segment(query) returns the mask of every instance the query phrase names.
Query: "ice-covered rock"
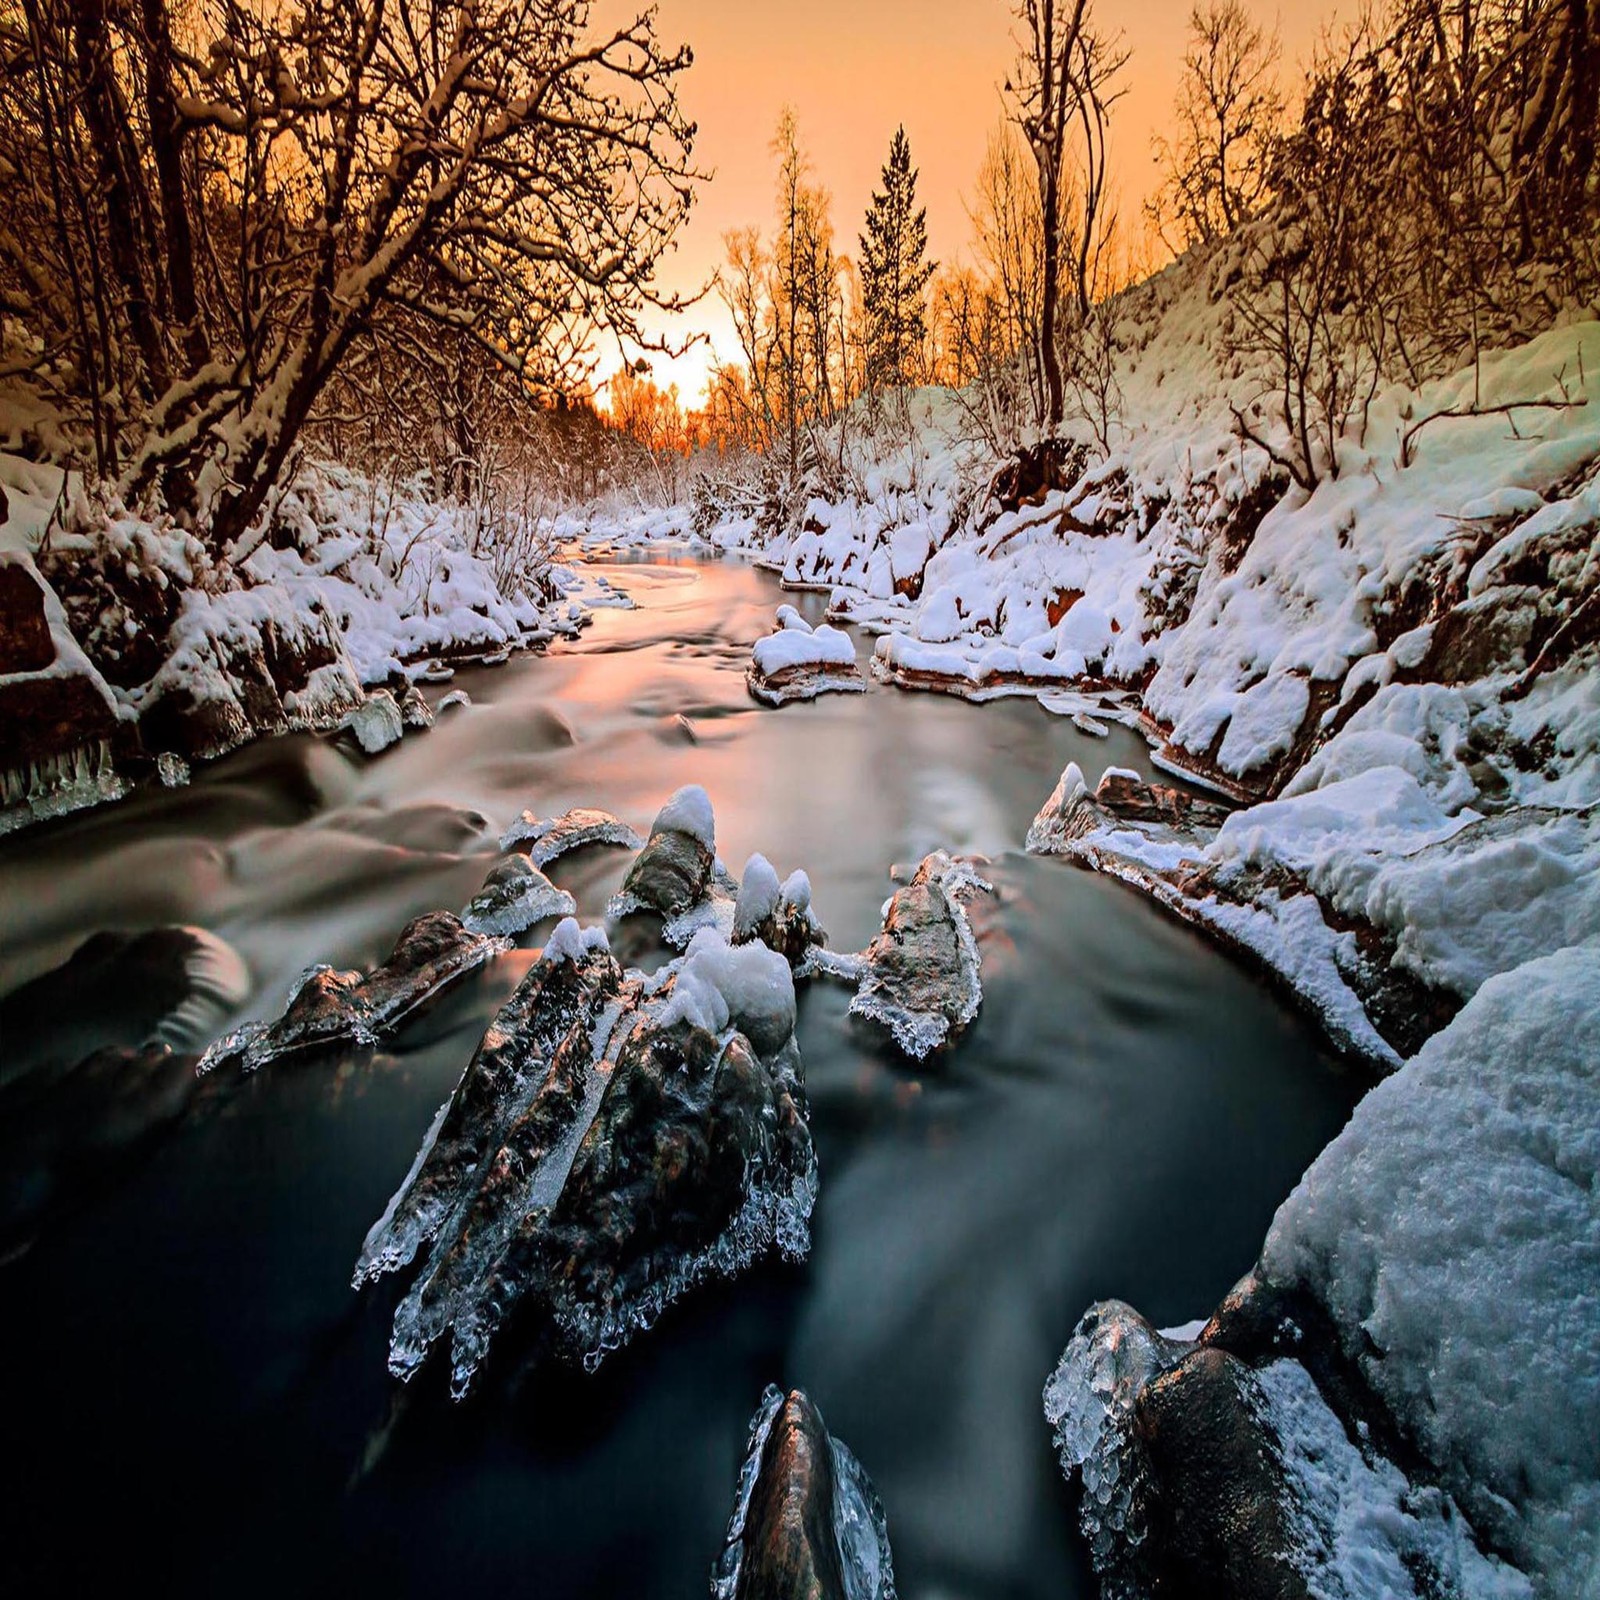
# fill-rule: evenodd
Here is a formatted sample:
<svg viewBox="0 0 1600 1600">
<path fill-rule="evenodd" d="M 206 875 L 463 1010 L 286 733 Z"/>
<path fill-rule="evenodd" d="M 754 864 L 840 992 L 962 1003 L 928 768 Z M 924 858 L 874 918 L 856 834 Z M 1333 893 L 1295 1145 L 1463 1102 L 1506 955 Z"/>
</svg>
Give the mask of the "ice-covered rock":
<svg viewBox="0 0 1600 1600">
<path fill-rule="evenodd" d="M 1375 1595 L 1554 1600 L 1591 1593 L 1600 1553 L 1600 1102 L 1600 944 L 1589 940 L 1487 980 L 1456 1018 L 1368 1096 L 1279 1210 L 1256 1270 L 1228 1296 L 1193 1344 L 1162 1339 L 1125 1305 L 1098 1305 L 1080 1324 L 1045 1398 L 1066 1469 L 1082 1478 L 1084 1523 L 1097 1561 L 1109 1573 L 1198 1575 L 1210 1591 L 1242 1596 L 1291 1592 L 1347 1600 Z M 1240 1502 L 1236 1490 L 1265 1471 L 1262 1487 Z"/>
<path fill-rule="evenodd" d="M 1107 1596 L 1176 1592 L 1227 1595 L 1232 1600 L 1432 1600 L 1531 1600 L 1524 1575 L 1482 1554 L 1455 1504 L 1437 1488 L 1413 1481 L 1380 1450 L 1366 1422 L 1341 1423 L 1300 1361 L 1273 1355 L 1254 1365 L 1226 1350 L 1209 1324 L 1197 1343 L 1160 1335 L 1126 1304 L 1104 1301 L 1083 1317 L 1045 1390 L 1044 1404 L 1064 1473 L 1079 1489 L 1079 1519 Z M 1291 1344 L 1299 1335 L 1288 1322 L 1282 1329 Z"/>
<path fill-rule="evenodd" d="M 895 1600 L 894 1574 L 885 1516 L 872 1484 L 850 1451 L 829 1434 L 818 1409 L 803 1391 L 768 1387 L 752 1420 L 749 1443 L 723 1551 L 711 1574 L 712 1600 Z"/>
<path fill-rule="evenodd" d="M 751 695 L 765 705 L 778 706 L 794 700 L 809 700 L 830 692 L 865 692 L 866 684 L 857 664 L 854 643 L 844 631 L 825 624 L 814 629 L 790 606 L 779 607 L 777 631 L 756 641 L 746 679 Z"/>
<path fill-rule="evenodd" d="M 398 700 L 398 704 L 403 724 L 406 729 L 424 730 L 434 726 L 435 716 L 434 711 L 414 684 L 407 683 Z"/>
<path fill-rule="evenodd" d="M 635 831 L 608 812 L 592 808 L 574 808 L 553 819 L 541 819 L 526 809 L 500 838 L 501 850 L 526 850 L 534 865 L 542 868 L 570 851 L 593 845 L 617 846 L 637 851 L 644 843 Z"/>
<path fill-rule="evenodd" d="M 430 1006 L 451 987 L 508 947 L 508 940 L 470 931 L 450 912 L 431 912 L 412 920 L 401 933 L 389 957 L 368 973 L 316 965 L 303 974 L 280 1015 L 272 1022 L 250 1022 L 219 1039 L 202 1056 L 198 1070 L 203 1074 L 237 1061 L 246 1074 L 286 1055 L 345 1046 L 370 1047 L 393 1035 L 411 1017 Z"/>
<path fill-rule="evenodd" d="M 189 765 L 182 757 L 170 752 L 161 752 L 156 759 L 157 777 L 162 786 L 168 788 L 183 787 L 191 781 L 192 772 Z"/>
<path fill-rule="evenodd" d="M 400 705 L 388 689 L 378 689 L 367 696 L 363 703 L 349 714 L 344 725 L 353 735 L 363 751 L 370 756 L 378 754 L 400 740 L 404 733 L 405 723 Z"/>
<path fill-rule="evenodd" d="M 446 693 L 439 701 L 437 707 L 438 714 L 459 708 L 469 708 L 472 704 L 471 698 L 467 691 L 459 689 L 455 689 Z"/>
<path fill-rule="evenodd" d="M 607 907 L 611 916 L 618 917 L 637 911 L 656 912 L 669 927 L 676 922 L 681 932 L 670 940 L 681 945 L 697 930 L 683 920 L 707 900 L 714 886 L 715 853 L 713 812 L 709 798 L 702 787 L 692 784 L 677 791 L 659 811 L 647 842 L 630 867 L 619 892 Z"/>
<path fill-rule="evenodd" d="M 969 864 L 939 850 L 922 860 L 910 882 L 896 891 L 885 908 L 883 929 L 857 961 L 813 956 L 810 969 L 859 983 L 849 1012 L 884 1026 L 902 1050 L 919 1061 L 960 1035 L 976 1015 L 982 1000 L 980 954 L 965 909 L 966 900 L 992 889 Z"/>
<path fill-rule="evenodd" d="M 622 970 L 604 945 L 567 920 L 491 1025 L 456 1089 L 439 1113 L 408 1178 L 362 1250 L 356 1281 L 399 1266 L 430 1244 L 428 1256 L 396 1313 L 389 1366 L 401 1378 L 415 1373 L 435 1340 L 452 1336 L 452 1390 L 464 1393 L 503 1320 L 523 1300 L 548 1343 L 592 1367 L 706 1275 L 735 1273 L 768 1248 L 803 1257 L 816 1179 L 793 1029 L 793 990 L 786 962 L 760 947 L 733 949 L 704 932 L 683 961 L 652 977 Z"/>
<path fill-rule="evenodd" d="M 571 894 L 553 884 L 527 857 L 516 853 L 496 864 L 487 875 L 482 887 L 461 913 L 463 925 L 474 933 L 515 936 L 552 917 L 569 917 L 576 911 L 576 902 Z"/>
</svg>

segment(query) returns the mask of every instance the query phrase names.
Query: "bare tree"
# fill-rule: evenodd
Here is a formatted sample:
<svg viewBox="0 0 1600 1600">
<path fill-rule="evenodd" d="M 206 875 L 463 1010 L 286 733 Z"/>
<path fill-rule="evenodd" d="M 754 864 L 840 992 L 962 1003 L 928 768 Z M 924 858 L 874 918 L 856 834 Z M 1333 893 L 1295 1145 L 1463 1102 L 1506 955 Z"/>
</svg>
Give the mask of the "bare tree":
<svg viewBox="0 0 1600 1600">
<path fill-rule="evenodd" d="M 591 33 L 589 0 L 432 0 L 424 7 L 377 0 L 196 0 L 180 9 L 166 0 L 24 0 L 0 19 L 9 69 L 0 74 L 0 164 L 16 202 L 0 240 L 0 289 L 37 354 L 28 371 L 39 392 L 88 424 L 98 465 L 131 501 L 158 494 L 222 550 L 251 527 L 294 457 L 299 437 L 354 354 L 391 331 L 404 344 L 422 325 L 473 343 L 523 387 L 540 388 L 596 328 L 648 343 L 638 317 L 657 297 L 650 278 L 692 200 L 691 131 L 675 92 L 690 55 L 660 47 L 650 18 Z"/>
<path fill-rule="evenodd" d="M 1064 252 L 1070 261 L 1079 317 L 1088 313 L 1096 259 L 1103 243 L 1102 224 L 1107 195 L 1109 113 L 1120 92 L 1111 87 L 1128 60 L 1128 52 L 1095 28 L 1088 0 L 1021 0 L 1015 13 L 1023 28 L 1016 73 L 1007 87 L 1016 98 L 1016 120 L 1024 133 L 1037 168 L 1042 226 L 1042 321 L 1038 333 L 1046 392 L 1045 425 L 1054 432 L 1065 411 L 1062 372 L 1056 345 Z M 1065 239 L 1068 217 L 1064 191 L 1068 158 L 1077 160 L 1078 206 L 1075 240 Z"/>
<path fill-rule="evenodd" d="M 1285 107 L 1275 79 L 1282 47 L 1253 20 L 1238 0 L 1212 0 L 1190 12 L 1190 32 L 1175 108 L 1174 135 L 1157 135 L 1152 148 L 1167 175 L 1153 207 L 1159 227 L 1171 222 L 1178 236 L 1168 243 L 1175 249 L 1230 233 L 1259 208 L 1268 193 L 1271 159 Z"/>
</svg>

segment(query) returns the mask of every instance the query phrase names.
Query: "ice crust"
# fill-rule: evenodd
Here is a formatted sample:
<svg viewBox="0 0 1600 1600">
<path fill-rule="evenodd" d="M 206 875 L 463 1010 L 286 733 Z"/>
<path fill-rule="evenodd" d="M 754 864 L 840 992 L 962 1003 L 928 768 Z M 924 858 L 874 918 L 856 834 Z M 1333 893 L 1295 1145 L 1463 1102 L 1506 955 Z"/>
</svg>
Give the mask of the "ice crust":
<svg viewBox="0 0 1600 1600">
<path fill-rule="evenodd" d="M 502 850 L 517 850 L 526 846 L 529 857 L 535 866 L 542 868 L 571 850 L 592 845 L 617 846 L 637 851 L 644 842 L 634 830 L 609 813 L 589 808 L 575 808 L 555 818 L 541 819 L 526 809 L 502 835 L 499 843 Z"/>
</svg>

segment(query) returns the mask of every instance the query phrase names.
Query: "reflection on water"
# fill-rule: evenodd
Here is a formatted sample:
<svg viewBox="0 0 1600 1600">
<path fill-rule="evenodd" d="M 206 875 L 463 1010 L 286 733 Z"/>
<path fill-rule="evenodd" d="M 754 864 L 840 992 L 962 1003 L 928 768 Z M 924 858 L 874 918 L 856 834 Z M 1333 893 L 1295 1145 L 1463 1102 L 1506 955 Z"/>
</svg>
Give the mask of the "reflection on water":
<svg viewBox="0 0 1600 1600">
<path fill-rule="evenodd" d="M 939 847 L 988 855 L 998 896 L 974 905 L 988 992 L 978 1023 L 949 1060 L 917 1075 L 846 1020 L 847 992 L 816 987 L 802 997 L 800 1029 L 823 1183 L 811 1260 L 701 1292 L 598 1374 L 491 1372 L 474 1402 L 451 1407 L 436 1369 L 397 1394 L 383 1368 L 397 1281 L 356 1297 L 347 1285 L 360 1240 L 404 1174 L 431 1115 L 529 958 L 507 957 L 410 1032 L 394 1054 L 279 1067 L 201 1098 L 149 1156 L 63 1216 L 1 1273 L 0 1398 L 10 1444 L 0 1544 L 25 1593 L 149 1577 L 174 1594 L 534 1592 L 546 1597 L 700 1595 L 727 1515 L 749 1414 L 767 1381 L 804 1385 L 880 1489 L 907 1599 L 1090 1594 L 1039 1409 L 1039 1390 L 1078 1313 L 1112 1293 L 1171 1323 L 1203 1313 L 1250 1263 L 1275 1205 L 1347 1114 L 1355 1089 L 1330 1069 L 1309 1033 L 1247 975 L 1116 885 L 1018 852 L 1022 835 L 1066 759 L 1149 769 L 1142 744 L 1120 730 L 1094 742 L 1024 701 L 987 706 L 883 690 L 764 712 L 747 700 L 742 671 L 780 596 L 772 580 L 741 566 L 626 565 L 609 573 L 642 604 L 603 613 L 578 645 L 458 679 L 475 703 L 369 764 L 336 743 L 292 736 L 236 753 L 181 792 L 161 792 L 0 845 L 0 992 L 57 965 L 92 931 L 191 922 L 222 935 L 249 965 L 252 1014 L 273 1009 L 306 963 L 375 961 L 411 915 L 465 903 L 494 859 L 496 834 L 519 810 L 599 805 L 641 826 L 679 783 L 704 782 L 716 803 L 720 852 L 736 872 L 750 850 L 808 870 L 835 949 L 861 948 L 876 929 L 889 867 Z M 592 919 L 621 881 L 626 853 L 588 850 L 550 869 Z"/>
</svg>

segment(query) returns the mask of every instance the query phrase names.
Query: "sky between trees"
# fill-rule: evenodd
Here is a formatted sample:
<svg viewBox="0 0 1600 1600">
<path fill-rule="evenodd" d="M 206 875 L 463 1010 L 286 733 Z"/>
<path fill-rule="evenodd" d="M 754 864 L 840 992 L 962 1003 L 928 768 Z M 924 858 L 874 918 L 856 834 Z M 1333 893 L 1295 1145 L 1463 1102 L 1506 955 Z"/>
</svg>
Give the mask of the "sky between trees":
<svg viewBox="0 0 1600 1600">
<path fill-rule="evenodd" d="M 696 163 L 715 177 L 705 186 L 659 281 L 666 288 L 688 292 L 707 280 L 724 259 L 723 233 L 747 225 L 771 226 L 776 166 L 769 146 L 783 105 L 792 105 L 817 180 L 831 192 L 840 248 L 850 250 L 897 125 L 904 124 L 919 173 L 918 198 L 928 211 L 930 255 L 946 264 L 963 249 L 970 231 L 963 200 L 970 195 L 989 131 L 1003 113 L 1000 87 L 1015 55 L 1011 0 L 663 0 L 657 0 L 662 40 L 689 42 L 696 57 L 683 86 L 684 109 L 698 124 Z M 1193 0 L 1134 0 L 1103 8 L 1103 24 L 1122 29 L 1131 54 L 1125 95 L 1114 108 L 1110 163 L 1126 220 L 1138 226 L 1140 207 L 1159 181 L 1150 151 L 1152 136 L 1168 130 Z M 686 403 L 697 404 L 713 354 L 730 361 L 739 353 L 725 308 L 714 293 L 671 326 L 674 337 L 703 328 L 712 340 L 674 361 L 650 355 L 655 381 L 677 384 Z M 1244 0 L 1247 9 L 1281 36 L 1287 84 L 1325 26 L 1354 10 L 1341 0 L 1280 7 L 1268 0 Z M 637 0 L 600 0 L 597 22 L 637 11 Z M 605 350 L 602 372 L 616 366 L 615 350 Z"/>
</svg>

